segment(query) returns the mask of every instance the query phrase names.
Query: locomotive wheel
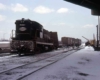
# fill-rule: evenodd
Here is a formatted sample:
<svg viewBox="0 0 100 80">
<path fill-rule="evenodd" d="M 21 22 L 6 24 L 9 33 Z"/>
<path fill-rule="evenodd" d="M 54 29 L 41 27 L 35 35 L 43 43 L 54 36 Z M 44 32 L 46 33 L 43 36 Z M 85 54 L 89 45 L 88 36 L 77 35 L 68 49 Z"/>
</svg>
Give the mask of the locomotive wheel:
<svg viewBox="0 0 100 80">
<path fill-rule="evenodd" d="M 41 50 L 38 46 L 35 51 L 36 54 L 38 54 L 42 51 Z"/>
<path fill-rule="evenodd" d="M 2 50 L 1 47 L 0 50 Z"/>
<path fill-rule="evenodd" d="M 19 51 L 18 55 L 21 56 L 21 53 Z"/>
</svg>

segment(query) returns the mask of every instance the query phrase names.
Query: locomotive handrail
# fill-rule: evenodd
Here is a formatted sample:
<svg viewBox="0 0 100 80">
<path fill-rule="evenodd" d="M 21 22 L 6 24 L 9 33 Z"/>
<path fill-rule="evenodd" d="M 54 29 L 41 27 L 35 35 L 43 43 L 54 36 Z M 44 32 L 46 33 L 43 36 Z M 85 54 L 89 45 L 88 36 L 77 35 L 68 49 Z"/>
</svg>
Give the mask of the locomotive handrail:
<svg viewBox="0 0 100 80">
<path fill-rule="evenodd" d="M 12 38 L 14 38 L 15 33 L 13 32 L 16 30 L 12 30 L 11 34 L 12 32 L 11 37 Z"/>
<path fill-rule="evenodd" d="M 24 40 L 22 40 L 28 42 L 29 41 L 33 41 L 31 40 L 26 40 L 28 41 Z M 19 40 L 12 40 L 15 41 L 21 41 Z"/>
<path fill-rule="evenodd" d="M 29 33 L 15 33 L 18 34 L 31 34 Z"/>
<path fill-rule="evenodd" d="M 51 45 L 53 45 L 53 43 L 51 43 L 39 42 L 38 41 L 35 43 L 40 44 Z"/>
</svg>

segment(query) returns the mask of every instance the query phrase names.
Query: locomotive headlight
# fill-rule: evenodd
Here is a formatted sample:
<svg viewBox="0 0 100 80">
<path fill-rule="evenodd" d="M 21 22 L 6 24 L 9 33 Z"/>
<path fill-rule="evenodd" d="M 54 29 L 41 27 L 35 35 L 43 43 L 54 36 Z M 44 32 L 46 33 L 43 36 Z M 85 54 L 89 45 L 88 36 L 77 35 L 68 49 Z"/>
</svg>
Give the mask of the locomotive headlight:
<svg viewBox="0 0 100 80">
<path fill-rule="evenodd" d="M 24 27 L 20 27 L 19 30 L 21 31 L 25 31 L 27 29 Z"/>
</svg>

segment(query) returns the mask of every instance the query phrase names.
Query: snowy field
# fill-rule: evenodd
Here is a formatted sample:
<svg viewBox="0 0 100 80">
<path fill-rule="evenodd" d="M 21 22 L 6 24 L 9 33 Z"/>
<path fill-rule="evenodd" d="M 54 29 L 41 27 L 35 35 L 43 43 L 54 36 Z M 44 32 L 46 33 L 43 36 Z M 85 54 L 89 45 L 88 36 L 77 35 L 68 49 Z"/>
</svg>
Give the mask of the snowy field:
<svg viewBox="0 0 100 80">
<path fill-rule="evenodd" d="M 91 47 L 85 47 L 85 48 L 67 57 L 66 57 L 63 59 L 57 62 L 56 63 L 46 67 L 26 77 L 21 80 L 100 80 L 100 52 L 94 51 L 95 50 Z"/>
</svg>

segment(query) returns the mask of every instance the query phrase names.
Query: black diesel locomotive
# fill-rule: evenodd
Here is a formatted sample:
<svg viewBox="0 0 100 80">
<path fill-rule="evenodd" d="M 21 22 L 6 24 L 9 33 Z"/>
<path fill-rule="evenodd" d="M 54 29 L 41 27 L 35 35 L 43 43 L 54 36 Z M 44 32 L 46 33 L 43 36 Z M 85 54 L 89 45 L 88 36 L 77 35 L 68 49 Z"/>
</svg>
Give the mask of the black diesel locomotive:
<svg viewBox="0 0 100 80">
<path fill-rule="evenodd" d="M 45 30 L 41 24 L 35 21 L 29 20 L 31 19 L 26 19 L 22 18 L 21 20 L 16 20 L 15 25 L 16 23 L 15 37 L 12 36 L 12 40 L 10 44 L 11 46 L 10 45 L 11 49 L 11 52 L 16 51 L 20 54 L 22 53 L 26 54 L 31 53 L 35 53 L 47 51 L 52 51 L 50 50 L 57 49 L 58 47 L 58 39 L 57 32 L 50 32 L 47 30 Z M 12 34 L 13 36 L 13 33 Z"/>
</svg>

